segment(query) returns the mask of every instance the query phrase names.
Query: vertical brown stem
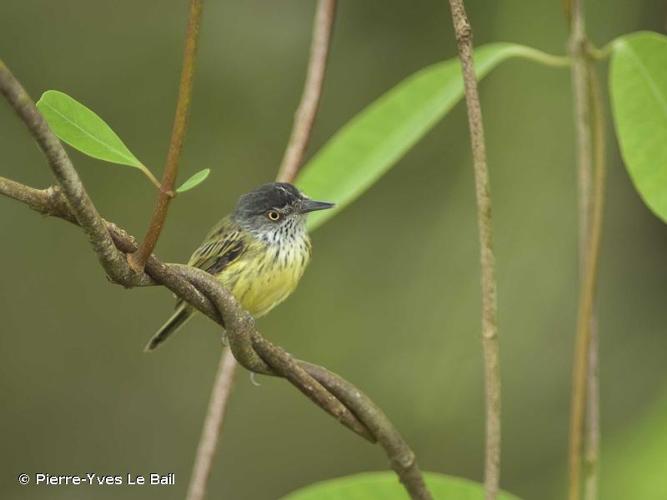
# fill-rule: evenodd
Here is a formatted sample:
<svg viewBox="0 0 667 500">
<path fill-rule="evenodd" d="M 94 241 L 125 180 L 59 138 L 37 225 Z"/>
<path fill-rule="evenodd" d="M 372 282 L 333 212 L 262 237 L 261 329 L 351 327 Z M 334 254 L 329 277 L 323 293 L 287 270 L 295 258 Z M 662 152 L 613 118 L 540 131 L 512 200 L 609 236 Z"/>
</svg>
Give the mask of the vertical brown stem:
<svg viewBox="0 0 667 500">
<path fill-rule="evenodd" d="M 569 49 L 572 60 L 572 83 L 574 98 L 577 148 L 580 279 L 581 284 L 572 381 L 569 464 L 569 500 L 577 500 L 581 497 L 583 456 L 586 456 L 585 483 L 585 500 L 595 500 L 597 495 L 599 440 L 598 326 L 595 315 L 595 290 L 601 229 L 605 171 L 604 146 L 604 122 L 600 89 L 595 68 L 590 57 L 590 47 L 586 36 L 583 0 L 571 0 L 567 3 L 571 25 Z"/>
<path fill-rule="evenodd" d="M 588 63 L 586 52 L 587 39 L 585 34 L 584 19 L 582 0 L 572 0 L 572 6 L 571 33 L 569 43 L 569 50 L 572 61 L 572 86 L 574 98 L 577 153 L 579 239 L 580 271 L 583 272 L 585 250 L 589 233 L 589 223 L 591 210 L 592 142 L 590 123 L 589 78 Z"/>
<path fill-rule="evenodd" d="M 181 156 L 189 115 L 196 58 L 203 5 L 203 0 L 190 0 L 189 15 L 185 43 L 184 56 L 176 108 L 167 158 L 159 192 L 146 235 L 138 250 L 129 256 L 130 266 L 137 272 L 142 272 L 147 260 L 155 248 L 165 222 L 170 202 L 174 195 L 174 185 L 177 177 L 179 161 Z"/>
<path fill-rule="evenodd" d="M 498 495 L 500 476 L 501 432 L 501 392 L 499 348 L 497 329 L 497 312 L 495 266 L 492 239 L 491 195 L 487 164 L 482 116 L 473 61 L 472 29 L 466 14 L 462 0 L 449 0 L 463 74 L 475 176 L 478 224 L 481 252 L 482 320 L 482 342 L 484 357 L 485 377 L 486 431 L 485 460 L 485 496 L 487 500 L 495 499 Z"/>
<path fill-rule="evenodd" d="M 594 308 L 591 320 L 591 337 L 589 347 L 589 364 L 587 376 L 587 398 L 585 442 L 584 440 L 585 453 L 584 500 L 596 500 L 598 496 L 598 473 L 600 433 L 599 424 L 600 420 L 599 409 L 599 370 L 598 361 L 599 345 L 598 326 Z"/>
<path fill-rule="evenodd" d="M 585 48 L 586 41 L 582 0 L 571 0 L 569 12 L 571 25 L 571 33 L 569 43 L 569 50 L 572 60 L 572 87 L 574 95 L 577 168 L 579 237 L 579 264 L 580 282 L 583 282 L 586 266 L 585 252 L 589 244 L 590 192 L 592 166 L 590 114 L 588 95 L 588 75 Z M 576 363 L 579 347 L 575 348 L 575 363 L 572 376 L 573 380 L 570 425 L 569 478 L 569 500 L 578 500 L 580 495 L 582 454 L 583 450 L 584 401 L 579 404 L 580 397 L 586 398 L 587 387 L 577 388 L 575 382 L 577 375 Z M 576 346 L 582 342 L 577 337 Z M 588 342 L 583 348 L 588 352 Z"/>
<path fill-rule="evenodd" d="M 301 100 L 296 113 L 291 134 L 277 177 L 278 182 L 291 182 L 295 179 L 302 162 L 313 128 L 322 92 L 336 8 L 336 0 L 319 0 L 314 22 L 312 40 L 306 80 Z"/>
<path fill-rule="evenodd" d="M 219 441 L 223 420 L 233 383 L 237 363 L 229 348 L 224 348 L 218 368 L 214 385 L 212 390 L 207 413 L 199 444 L 187 495 L 187 500 L 204 500 L 213 461 Z"/>
<path fill-rule="evenodd" d="M 319 0 L 313 27 L 313 34 L 305 86 L 300 104 L 296 113 L 292 131 L 281 166 L 277 175 L 277 180 L 283 182 L 292 182 L 298 173 L 311 135 L 321 96 L 335 13 L 336 0 Z M 204 498 L 207 484 L 224 418 L 227 401 L 231 393 L 231 388 L 238 364 L 229 349 L 225 349 L 211 396 L 204 430 L 201 437 L 189 490 L 187 500 L 200 500 Z"/>
<path fill-rule="evenodd" d="M 593 202 L 593 216 L 591 222 L 591 234 L 585 256 L 586 261 L 584 274 L 581 286 L 573 371 L 573 387 L 571 409 L 570 453 L 570 475 L 569 500 L 579 500 L 581 493 L 581 469 L 582 463 L 584 422 L 587 393 L 587 384 L 589 352 L 591 341 L 591 321 L 593 310 L 597 277 L 599 249 L 601 238 L 605 171 L 597 166 L 595 174 L 595 178 Z"/>
<path fill-rule="evenodd" d="M 584 500 L 596 500 L 598 496 L 600 424 L 599 399 L 599 377 L 598 368 L 599 346 L 598 325 L 595 313 L 595 302 L 589 319 L 590 337 L 588 357 L 587 384 L 587 400 L 585 436 L 584 444 L 585 452 L 584 487 Z M 590 67 L 590 76 L 591 122 L 594 170 L 595 174 L 592 194 L 594 198 L 590 238 L 601 238 L 603 217 L 605 181 L 606 177 L 605 136 L 605 123 L 601 87 L 597 73 L 591 62 Z M 592 257 L 597 260 L 599 256 L 599 247 L 596 256 Z M 595 301 L 595 294 L 592 300 Z M 599 241 L 595 244 L 600 245 Z"/>
</svg>

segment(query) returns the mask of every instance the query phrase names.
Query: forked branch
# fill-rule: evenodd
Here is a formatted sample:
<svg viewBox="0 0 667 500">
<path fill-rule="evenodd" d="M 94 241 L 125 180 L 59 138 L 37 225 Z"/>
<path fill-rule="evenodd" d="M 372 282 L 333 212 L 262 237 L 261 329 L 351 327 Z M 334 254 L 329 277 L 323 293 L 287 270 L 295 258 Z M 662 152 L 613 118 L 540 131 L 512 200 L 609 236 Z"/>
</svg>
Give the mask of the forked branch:
<svg viewBox="0 0 667 500">
<path fill-rule="evenodd" d="M 166 220 L 169 205 L 174 195 L 174 189 L 189 116 L 196 57 L 202 13 L 203 0 L 190 0 L 189 15 L 186 35 L 184 56 L 176 108 L 167 158 L 164 170 L 160 189 L 146 235 L 139 248 L 129 256 L 129 263 L 134 271 L 141 272 L 147 260 L 154 250 Z"/>
<path fill-rule="evenodd" d="M 61 143 L 49 128 L 45 120 L 24 88 L 0 59 L 0 91 L 14 109 L 24 123 L 44 154 L 60 188 L 71 204 L 71 215 L 78 223 L 88 238 L 103 268 L 110 279 L 125 286 L 131 286 L 137 283 L 140 277 L 129 267 L 125 255 L 114 246 L 103 220 L 97 211 Z M 18 194 L 14 188 L 14 193 Z"/>
</svg>

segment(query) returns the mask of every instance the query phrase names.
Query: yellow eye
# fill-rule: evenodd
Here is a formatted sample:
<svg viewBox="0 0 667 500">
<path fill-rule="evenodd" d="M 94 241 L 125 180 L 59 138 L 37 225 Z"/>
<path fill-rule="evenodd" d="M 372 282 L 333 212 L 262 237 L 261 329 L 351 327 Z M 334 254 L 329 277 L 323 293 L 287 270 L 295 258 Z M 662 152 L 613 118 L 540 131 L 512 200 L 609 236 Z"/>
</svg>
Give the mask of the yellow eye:
<svg viewBox="0 0 667 500">
<path fill-rule="evenodd" d="M 270 220 L 275 221 L 279 220 L 280 218 L 280 213 L 276 211 L 272 210 L 271 210 L 267 212 L 267 216 Z"/>
</svg>

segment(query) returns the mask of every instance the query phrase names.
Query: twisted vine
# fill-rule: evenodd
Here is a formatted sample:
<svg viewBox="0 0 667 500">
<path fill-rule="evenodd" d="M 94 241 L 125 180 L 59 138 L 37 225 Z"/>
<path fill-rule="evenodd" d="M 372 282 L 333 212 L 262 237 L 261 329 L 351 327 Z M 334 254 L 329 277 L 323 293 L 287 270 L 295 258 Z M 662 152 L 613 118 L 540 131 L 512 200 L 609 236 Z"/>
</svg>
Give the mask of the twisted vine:
<svg viewBox="0 0 667 500">
<path fill-rule="evenodd" d="M 138 247 L 136 239 L 116 224 L 104 220 L 97 211 L 62 145 L 51 131 L 24 88 L 4 64 L 0 60 L 0 91 L 15 110 L 36 140 L 47 158 L 58 185 L 44 189 L 36 189 L 0 176 L 0 194 L 24 203 L 40 213 L 61 218 L 80 226 L 88 237 L 109 279 L 128 288 L 144 286 L 164 286 L 207 316 L 225 327 L 234 357 L 245 367 L 255 372 L 285 378 L 316 404 L 344 425 L 370 442 L 377 442 L 385 451 L 395 472 L 413 499 L 426 500 L 432 498 L 426 487 L 414 454 L 403 438 L 379 407 L 351 383 L 322 367 L 295 359 L 282 349 L 266 340 L 257 330 L 251 316 L 240 307 L 232 295 L 215 279 L 203 271 L 176 264 L 165 264 L 153 255 L 148 256 L 143 272 L 135 272 L 127 263 L 126 256 L 136 251 Z"/>
</svg>

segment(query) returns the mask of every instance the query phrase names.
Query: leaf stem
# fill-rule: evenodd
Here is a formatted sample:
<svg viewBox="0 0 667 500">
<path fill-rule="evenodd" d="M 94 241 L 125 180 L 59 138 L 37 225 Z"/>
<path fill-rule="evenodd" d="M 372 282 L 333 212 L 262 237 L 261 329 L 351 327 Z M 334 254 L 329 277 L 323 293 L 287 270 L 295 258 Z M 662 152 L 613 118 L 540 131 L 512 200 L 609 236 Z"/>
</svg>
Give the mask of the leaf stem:
<svg viewBox="0 0 667 500">
<path fill-rule="evenodd" d="M 482 344 L 484 356 L 485 378 L 486 432 L 485 457 L 485 500 L 494 500 L 498 495 L 500 476 L 501 444 L 501 390 L 499 345 L 498 341 L 495 260 L 493 249 L 490 183 L 487 165 L 483 123 L 473 59 L 473 32 L 465 10 L 463 0 L 449 0 L 450 7 L 462 69 L 475 176 L 478 227 L 480 242 L 481 286 L 482 290 Z"/>
<path fill-rule="evenodd" d="M 167 158 L 162 180 L 159 186 L 160 189 L 146 235 L 138 250 L 128 257 L 129 265 L 137 272 L 142 271 L 148 259 L 155 248 L 165 222 L 169 205 L 174 195 L 174 186 L 176 178 L 189 116 L 195 66 L 202 12 L 203 0 L 190 0 L 189 15 L 185 43 L 184 56 L 175 115 Z"/>
<path fill-rule="evenodd" d="M 597 60 L 603 60 L 608 58 L 611 54 L 615 40 L 612 40 L 605 45 L 601 48 L 597 48 L 592 44 L 589 43 L 587 47 L 587 52 L 590 57 Z"/>
<path fill-rule="evenodd" d="M 531 47 L 523 46 L 517 49 L 521 55 L 527 59 L 552 67 L 568 67 L 571 65 L 571 61 L 570 57 L 566 56 L 553 55 Z"/>
<path fill-rule="evenodd" d="M 152 184 L 159 190 L 161 189 L 161 184 L 160 182 L 154 175 L 150 170 L 150 169 L 143 164 L 142 163 L 140 167 L 139 168 L 141 172 L 145 175 Z"/>
<path fill-rule="evenodd" d="M 319 0 L 313 26 L 313 32 L 306 80 L 301 100 L 295 116 L 293 127 L 277 177 L 278 182 L 293 182 L 302 164 L 304 155 L 311 135 L 321 98 L 336 8 L 336 0 Z"/>
</svg>

